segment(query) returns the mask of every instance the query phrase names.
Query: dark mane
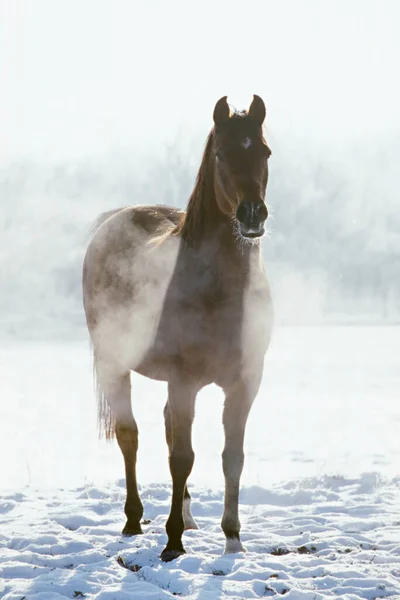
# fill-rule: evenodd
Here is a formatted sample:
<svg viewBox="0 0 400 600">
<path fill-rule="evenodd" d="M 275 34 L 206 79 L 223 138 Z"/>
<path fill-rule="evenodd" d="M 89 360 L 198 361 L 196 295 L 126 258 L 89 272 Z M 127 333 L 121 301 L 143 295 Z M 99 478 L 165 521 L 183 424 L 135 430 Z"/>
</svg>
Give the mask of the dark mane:
<svg viewBox="0 0 400 600">
<path fill-rule="evenodd" d="M 181 221 L 172 233 L 181 235 L 182 239 L 189 242 L 194 240 L 203 231 L 204 211 L 204 199 L 207 193 L 213 193 L 213 168 L 210 160 L 214 138 L 214 127 L 208 136 L 193 191 L 189 199 L 186 211 L 182 216 Z"/>
</svg>

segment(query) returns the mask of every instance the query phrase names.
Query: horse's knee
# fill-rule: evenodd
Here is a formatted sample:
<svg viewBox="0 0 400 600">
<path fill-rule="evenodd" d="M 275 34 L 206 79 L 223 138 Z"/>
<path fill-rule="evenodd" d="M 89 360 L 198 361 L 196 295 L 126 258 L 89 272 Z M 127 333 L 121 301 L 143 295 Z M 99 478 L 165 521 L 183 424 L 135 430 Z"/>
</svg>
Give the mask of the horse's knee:
<svg viewBox="0 0 400 600">
<path fill-rule="evenodd" d="M 123 453 L 132 449 L 137 451 L 138 445 L 138 429 L 135 421 L 128 423 L 117 423 L 115 429 L 117 441 Z"/>
<path fill-rule="evenodd" d="M 116 422 L 116 433 L 122 437 L 130 437 L 138 435 L 138 428 L 135 420 L 131 419 L 133 420 L 119 421 Z"/>
<path fill-rule="evenodd" d="M 173 449 L 169 458 L 170 468 L 172 477 L 181 477 L 186 480 L 190 473 L 192 469 L 194 461 L 195 456 L 193 450 L 189 448 L 185 451 Z"/>
<path fill-rule="evenodd" d="M 222 453 L 222 458 L 223 472 L 225 477 L 229 479 L 235 479 L 240 477 L 243 469 L 244 461 L 244 455 L 243 450 L 234 451 L 230 450 L 224 450 Z"/>
</svg>

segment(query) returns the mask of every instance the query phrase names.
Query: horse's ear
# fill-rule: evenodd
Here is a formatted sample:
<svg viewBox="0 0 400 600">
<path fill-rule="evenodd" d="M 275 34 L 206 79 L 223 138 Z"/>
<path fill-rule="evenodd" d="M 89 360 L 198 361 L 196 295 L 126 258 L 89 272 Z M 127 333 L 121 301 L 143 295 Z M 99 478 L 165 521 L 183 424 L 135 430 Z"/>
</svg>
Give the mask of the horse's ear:
<svg viewBox="0 0 400 600">
<path fill-rule="evenodd" d="M 253 100 L 251 104 L 248 112 L 249 116 L 261 126 L 265 120 L 266 112 L 266 108 L 264 102 L 261 97 L 257 95 L 253 95 Z"/>
<path fill-rule="evenodd" d="M 224 96 L 218 100 L 215 106 L 213 114 L 213 118 L 215 125 L 220 125 L 228 120 L 230 116 L 230 111 L 229 106 L 227 102 L 227 96 Z"/>
</svg>

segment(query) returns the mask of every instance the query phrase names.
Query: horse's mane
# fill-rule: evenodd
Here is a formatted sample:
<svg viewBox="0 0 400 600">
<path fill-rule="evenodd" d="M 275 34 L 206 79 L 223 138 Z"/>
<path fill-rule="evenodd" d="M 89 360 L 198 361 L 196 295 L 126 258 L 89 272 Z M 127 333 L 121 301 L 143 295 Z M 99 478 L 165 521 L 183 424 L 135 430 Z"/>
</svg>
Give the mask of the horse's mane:
<svg viewBox="0 0 400 600">
<path fill-rule="evenodd" d="M 214 136 L 214 129 L 212 129 L 206 141 L 205 147 L 193 190 L 188 202 L 186 211 L 182 216 L 180 222 L 173 231 L 174 234 L 178 234 L 186 241 L 192 241 L 203 230 L 204 220 L 204 205 L 203 200 L 210 182 L 213 183 L 213 172 L 210 173 L 210 159 Z"/>
</svg>

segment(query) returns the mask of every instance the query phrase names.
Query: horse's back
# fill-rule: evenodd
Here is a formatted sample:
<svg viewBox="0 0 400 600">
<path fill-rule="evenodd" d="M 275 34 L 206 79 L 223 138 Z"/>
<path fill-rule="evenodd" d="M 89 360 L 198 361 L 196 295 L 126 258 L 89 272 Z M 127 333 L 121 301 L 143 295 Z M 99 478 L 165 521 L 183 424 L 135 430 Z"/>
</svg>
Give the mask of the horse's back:
<svg viewBox="0 0 400 600">
<path fill-rule="evenodd" d="M 113 231 L 118 228 L 123 230 L 124 235 L 137 235 L 141 230 L 150 235 L 156 234 L 162 230 L 167 231 L 179 224 L 184 212 L 174 207 L 163 205 L 137 205 L 110 210 L 100 214 L 94 223 L 92 230 L 92 239 L 89 248 L 91 244 L 95 239 L 100 229 L 105 227 L 105 231 Z"/>
<path fill-rule="evenodd" d="M 96 272 L 104 269 L 110 257 L 120 258 L 134 255 L 141 247 L 146 248 L 151 246 L 151 242 L 171 232 L 178 224 L 184 213 L 176 208 L 162 205 L 152 206 L 135 206 L 112 210 L 101 214 L 95 222 L 92 232 L 92 236 L 86 252 L 83 267 L 83 283 L 84 293 L 89 294 L 94 291 L 90 279 Z"/>
</svg>

